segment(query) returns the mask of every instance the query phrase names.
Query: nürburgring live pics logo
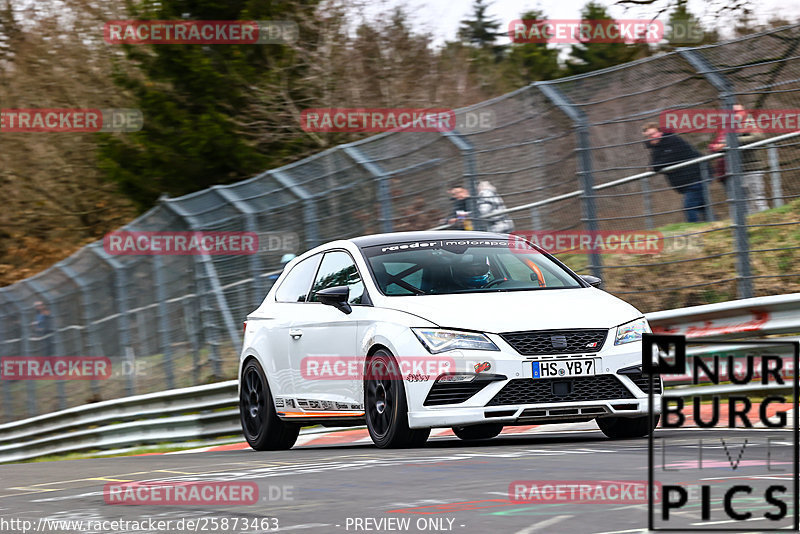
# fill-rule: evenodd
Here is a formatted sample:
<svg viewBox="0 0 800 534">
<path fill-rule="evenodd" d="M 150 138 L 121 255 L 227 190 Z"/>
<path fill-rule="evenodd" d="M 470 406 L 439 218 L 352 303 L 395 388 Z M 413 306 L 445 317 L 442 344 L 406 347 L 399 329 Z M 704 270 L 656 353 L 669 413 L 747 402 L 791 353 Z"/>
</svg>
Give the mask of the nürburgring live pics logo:
<svg viewBox="0 0 800 534">
<path fill-rule="evenodd" d="M 648 408 L 650 420 L 655 418 L 654 387 L 659 376 L 668 380 L 669 375 L 691 376 L 691 384 L 686 392 L 664 391 L 660 401 L 661 423 L 660 436 L 650 432 L 648 448 L 648 529 L 655 531 L 702 532 L 709 531 L 797 531 L 799 527 L 798 483 L 798 361 L 800 357 L 800 342 L 769 340 L 746 341 L 688 340 L 682 335 L 643 334 L 643 373 L 651 379 Z M 652 497 L 655 485 L 660 486 L 662 496 L 659 509 Z M 674 433 L 670 430 L 688 426 L 692 420 L 699 428 Z M 697 469 L 697 481 L 689 481 L 689 473 Z M 687 344 L 695 348 L 687 355 Z M 658 455 L 654 444 L 660 442 Z"/>
</svg>

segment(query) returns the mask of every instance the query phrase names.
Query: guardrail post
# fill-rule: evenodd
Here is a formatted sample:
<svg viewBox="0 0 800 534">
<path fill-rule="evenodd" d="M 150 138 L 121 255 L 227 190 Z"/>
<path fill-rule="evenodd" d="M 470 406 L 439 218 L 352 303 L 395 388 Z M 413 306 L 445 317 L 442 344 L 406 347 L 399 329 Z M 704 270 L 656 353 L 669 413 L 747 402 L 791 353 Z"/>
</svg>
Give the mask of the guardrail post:
<svg viewBox="0 0 800 534">
<path fill-rule="evenodd" d="M 771 185 L 773 201 L 774 202 L 773 207 L 778 207 L 784 205 L 780 167 L 777 147 L 773 144 L 769 144 L 767 147 L 767 151 L 771 174 Z"/>
<path fill-rule="evenodd" d="M 320 244 L 318 223 L 319 219 L 316 204 L 313 196 L 307 190 L 296 183 L 292 177 L 279 169 L 268 171 L 266 173 L 290 191 L 294 195 L 303 202 L 303 221 L 306 232 L 306 246 L 310 249 Z"/>
<path fill-rule="evenodd" d="M 159 343 L 159 348 L 163 355 L 163 359 L 166 378 L 166 383 L 167 389 L 171 389 L 175 387 L 174 380 L 173 359 L 171 345 L 169 339 L 169 328 L 167 320 L 166 297 L 164 275 L 163 271 L 164 267 L 162 259 L 160 255 L 157 254 L 152 256 L 152 268 L 153 280 L 157 304 L 157 327 Z"/>
<path fill-rule="evenodd" d="M 583 215 L 582 219 L 588 231 L 593 234 L 598 231 L 598 229 L 591 156 L 591 148 L 588 119 L 583 111 L 572 103 L 555 85 L 548 82 L 537 82 L 536 85 L 548 100 L 560 109 L 572 122 L 577 132 L 577 138 L 576 149 L 578 157 L 578 175 L 582 190 L 582 207 Z M 601 255 L 595 251 L 589 252 L 590 268 L 593 275 L 602 278 L 602 262 Z"/>
<path fill-rule="evenodd" d="M 731 130 L 726 133 L 726 163 L 729 175 L 730 195 L 733 208 L 733 216 L 734 244 L 737 255 L 737 298 L 749 298 L 753 296 L 751 267 L 749 256 L 749 242 L 747 231 L 746 211 L 747 207 L 741 180 L 741 153 L 736 132 Z M 679 53 L 717 90 L 724 107 L 731 115 L 735 99 L 734 88 L 721 72 L 717 69 L 701 54 L 693 49 L 679 49 Z"/>
<path fill-rule="evenodd" d="M 92 308 L 89 296 L 89 288 L 87 283 L 70 267 L 60 262 L 54 266 L 59 269 L 79 288 L 83 323 L 87 331 L 88 347 L 88 354 L 95 357 L 102 356 L 102 346 L 97 336 L 97 327 L 94 321 L 92 321 L 89 312 Z M 96 398 L 100 398 L 100 389 L 96 378 L 89 381 L 92 393 Z M 79 334 L 79 338 L 83 347 L 83 336 Z"/>
<path fill-rule="evenodd" d="M 343 152 L 359 165 L 363 167 L 377 182 L 377 198 L 379 206 L 381 228 L 381 232 L 388 233 L 393 231 L 393 217 L 392 202 L 389 181 L 389 174 L 376 163 L 368 159 L 359 149 L 352 145 L 342 145 Z"/>
<path fill-rule="evenodd" d="M 89 249 L 93 252 L 113 270 L 114 284 L 114 299 L 116 306 L 119 347 L 119 356 L 126 362 L 132 350 L 130 335 L 130 328 L 129 305 L 127 290 L 127 270 L 124 264 L 106 252 L 101 242 L 89 245 Z M 134 375 L 136 371 L 135 364 L 124 371 L 126 383 L 126 392 L 129 396 L 135 394 L 135 388 Z"/>
<path fill-rule="evenodd" d="M 46 289 L 33 278 L 22 281 L 21 283 L 26 284 L 37 293 L 38 298 L 43 301 L 51 312 L 52 330 L 46 337 L 52 337 L 53 341 L 53 350 L 46 351 L 47 353 L 42 355 L 49 357 L 59 355 L 64 357 L 63 341 L 63 337 L 59 329 L 56 324 L 55 318 L 63 316 L 49 295 Z M 67 405 L 64 380 L 55 380 L 56 384 L 58 404 L 59 409 L 65 409 Z"/>
<path fill-rule="evenodd" d="M 475 157 L 474 148 L 471 143 L 455 130 L 441 132 L 448 140 L 452 142 L 461 153 L 464 160 L 465 169 L 464 176 L 470 195 L 467 201 L 467 211 L 471 214 L 474 228 L 476 230 L 485 231 L 488 227 L 488 222 L 479 217 L 477 206 L 477 165 Z"/>
</svg>

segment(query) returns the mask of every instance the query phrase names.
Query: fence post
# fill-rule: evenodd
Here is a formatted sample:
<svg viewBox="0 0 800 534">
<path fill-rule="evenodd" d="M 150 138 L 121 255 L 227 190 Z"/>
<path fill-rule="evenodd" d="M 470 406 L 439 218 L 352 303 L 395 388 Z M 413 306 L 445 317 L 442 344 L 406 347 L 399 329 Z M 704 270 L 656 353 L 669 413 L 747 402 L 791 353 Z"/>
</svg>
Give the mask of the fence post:
<svg viewBox="0 0 800 534">
<path fill-rule="evenodd" d="M 594 190 L 594 182 L 592 170 L 591 149 L 588 120 L 584 112 L 573 103 L 553 84 L 546 82 L 539 82 L 535 84 L 547 98 L 571 120 L 577 132 L 578 173 L 583 193 L 582 202 L 583 220 L 588 231 L 593 234 L 598 231 L 597 217 Z M 589 253 L 590 267 L 593 275 L 602 278 L 602 262 L 601 255 L 594 250 Z"/>
<path fill-rule="evenodd" d="M 36 292 L 39 299 L 45 302 L 51 312 L 51 318 L 53 331 L 47 335 L 53 337 L 53 351 L 43 355 L 50 357 L 58 355 L 65 356 L 64 352 L 62 335 L 57 326 L 55 318 L 64 316 L 59 313 L 58 308 L 48 294 L 47 290 L 37 282 L 34 278 L 31 278 L 20 282 L 26 284 Z M 65 387 L 65 380 L 56 380 L 56 384 L 58 403 L 59 410 L 67 409 L 67 405 Z"/>
<path fill-rule="evenodd" d="M 246 231 L 258 234 L 258 228 L 255 221 L 255 216 L 256 210 L 248 204 L 240 199 L 229 188 L 222 186 L 216 185 L 211 187 L 211 190 L 241 213 L 244 219 Z M 262 276 L 264 268 L 262 264 L 261 255 L 261 246 L 259 242 L 259 249 L 253 254 L 248 255 L 248 265 L 252 279 L 252 304 L 256 306 L 261 303 L 267 292 L 266 285 Z"/>
<path fill-rule="evenodd" d="M 320 244 L 318 224 L 319 219 L 313 195 L 304 188 L 295 182 L 293 178 L 279 169 L 268 171 L 266 173 L 290 191 L 295 196 L 302 201 L 304 207 L 303 212 L 303 221 L 306 231 L 306 244 L 309 249 L 314 247 Z"/>
<path fill-rule="evenodd" d="M 171 346 L 169 339 L 169 328 L 167 320 L 168 314 L 166 307 L 166 298 L 163 261 L 160 254 L 156 254 L 152 256 L 152 269 L 153 281 L 157 305 L 157 330 L 159 342 L 159 348 L 163 355 L 163 359 L 166 378 L 166 385 L 167 389 L 173 389 L 175 386 L 174 379 L 173 360 Z"/>
<path fill-rule="evenodd" d="M 20 321 L 20 333 L 19 331 L 21 354 L 27 356 L 28 330 L 23 311 L 16 299 L 6 295 L 4 288 L 0 288 L 0 295 L 9 306 L 15 308 Z M 15 416 L 13 408 L 13 398 L 11 390 L 11 381 L 2 381 L 3 391 L 3 402 L 6 408 L 5 412 L 7 420 L 12 420 Z M 29 416 L 37 415 L 34 405 L 32 410 L 29 405 Z M 8 356 L 15 356 L 15 354 L 7 353 Z M 35 381 L 28 381 L 30 388 L 30 384 Z M 7 329 L 5 336 L 9 336 Z"/>
<path fill-rule="evenodd" d="M 351 144 L 342 145 L 343 152 L 359 165 L 363 167 L 377 182 L 377 198 L 379 206 L 381 228 L 381 232 L 388 233 L 393 231 L 393 218 L 392 201 L 389 183 L 389 174 L 376 163 L 370 160 L 357 148 Z"/>
<path fill-rule="evenodd" d="M 193 254 L 195 266 L 200 268 L 198 275 L 203 274 L 209 282 L 210 290 L 213 295 L 217 305 L 216 309 L 221 315 L 233 349 L 237 356 L 241 348 L 242 341 L 239 330 L 236 326 L 221 285 L 214 265 L 209 255 L 203 254 Z M 170 210 L 185 222 L 192 231 L 203 231 L 194 216 L 189 213 L 177 202 L 162 196 L 161 205 Z M 222 373 L 220 360 L 215 346 L 212 342 L 212 355 L 211 359 L 215 375 L 219 377 Z"/>
<path fill-rule="evenodd" d="M 773 207 L 778 207 L 784 205 L 781 177 L 780 167 L 777 147 L 772 143 L 767 146 L 768 159 L 770 164 L 771 178 L 771 183 L 772 195 L 774 203 Z"/>
<path fill-rule="evenodd" d="M 92 321 L 90 311 L 92 308 L 89 296 L 89 289 L 88 285 L 75 270 L 63 263 L 58 263 L 55 267 L 59 269 L 79 288 L 83 323 L 87 331 L 88 349 L 87 351 L 90 356 L 102 356 L 102 346 L 97 336 L 97 325 Z M 100 388 L 96 378 L 89 381 L 92 393 L 96 398 L 100 398 Z M 79 334 L 78 338 L 82 340 L 83 336 Z M 81 341 L 82 346 L 84 341 Z"/>
<path fill-rule="evenodd" d="M 541 217 L 539 211 L 535 206 L 529 210 L 530 214 L 532 230 L 535 231 L 539 231 L 543 230 L 542 225 Z"/>
<path fill-rule="evenodd" d="M 192 308 L 187 299 L 181 299 L 181 304 L 183 309 L 183 313 L 187 335 L 192 351 L 193 373 L 193 384 L 200 384 L 200 379 L 199 370 L 200 366 L 199 357 L 199 348 L 200 344 L 197 335 L 197 325 Z"/>
<path fill-rule="evenodd" d="M 0 388 L 2 391 L 3 404 L 5 408 L 5 413 L 4 420 L 9 421 L 11 420 L 13 416 L 11 391 L 10 390 L 9 381 L 5 380 L 0 380 Z M 0 342 L 4 342 L 7 341 L 8 334 L 6 329 L 7 327 L 6 314 L 0 314 Z M 0 355 L 5 354 L 4 352 L 0 352 Z"/>
<path fill-rule="evenodd" d="M 700 165 L 702 180 L 702 184 L 705 201 L 705 207 L 704 209 L 706 222 L 712 222 L 716 220 L 712 207 L 710 189 L 711 179 L 708 162 L 704 160 Z"/>
<path fill-rule="evenodd" d="M 124 264 L 106 252 L 100 242 L 89 245 L 89 249 L 113 270 L 114 284 L 114 299 L 116 306 L 119 347 L 119 357 L 124 361 L 128 360 L 129 351 L 132 351 L 130 336 L 130 328 L 129 305 L 127 290 L 127 270 Z M 136 371 L 136 366 L 132 365 L 125 374 L 126 384 L 126 393 L 130 396 L 135 394 L 135 388 L 134 375 Z"/>
<path fill-rule="evenodd" d="M 467 201 L 467 210 L 472 215 L 473 225 L 475 230 L 485 231 L 488 227 L 488 222 L 479 217 L 477 206 L 477 165 L 472 144 L 455 130 L 440 132 L 451 142 L 452 142 L 461 153 L 464 159 L 465 169 L 464 176 L 466 180 L 470 195 Z"/>
<path fill-rule="evenodd" d="M 741 181 L 741 153 L 736 132 L 728 130 L 726 138 L 726 165 L 728 170 L 730 191 L 729 200 L 732 204 L 732 220 L 734 235 L 734 244 L 737 255 L 737 298 L 749 298 L 753 296 L 751 267 L 749 255 L 749 241 L 747 233 L 746 210 L 746 201 Z M 704 77 L 717 91 L 725 109 L 731 113 L 735 102 L 735 95 L 734 90 L 728 79 L 701 54 L 694 49 L 685 48 L 678 51 L 696 71 Z"/>
<path fill-rule="evenodd" d="M 641 179 L 641 183 L 645 216 L 645 225 L 647 230 L 651 230 L 655 227 L 652 215 L 652 200 L 651 191 L 652 193 L 649 177 L 645 177 Z"/>
</svg>

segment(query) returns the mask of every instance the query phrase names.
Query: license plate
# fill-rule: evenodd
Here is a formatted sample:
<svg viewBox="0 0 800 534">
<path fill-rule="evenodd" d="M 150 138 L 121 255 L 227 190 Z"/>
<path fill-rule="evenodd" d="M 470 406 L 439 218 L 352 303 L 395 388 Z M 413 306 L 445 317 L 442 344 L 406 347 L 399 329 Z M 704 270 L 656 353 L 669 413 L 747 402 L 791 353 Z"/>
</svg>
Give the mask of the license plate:
<svg viewBox="0 0 800 534">
<path fill-rule="evenodd" d="M 561 378 L 581 376 L 592 376 L 596 374 L 597 359 L 577 359 L 575 360 L 532 362 L 532 376 L 534 379 L 543 378 Z"/>
</svg>

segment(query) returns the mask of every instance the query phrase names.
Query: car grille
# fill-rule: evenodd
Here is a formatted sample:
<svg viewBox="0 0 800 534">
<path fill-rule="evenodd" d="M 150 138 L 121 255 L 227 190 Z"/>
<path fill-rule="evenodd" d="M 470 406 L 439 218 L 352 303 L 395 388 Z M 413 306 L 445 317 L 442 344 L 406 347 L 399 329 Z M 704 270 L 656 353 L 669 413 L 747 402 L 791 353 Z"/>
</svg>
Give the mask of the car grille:
<svg viewBox="0 0 800 534">
<path fill-rule="evenodd" d="M 602 348 L 608 333 L 608 329 L 583 329 L 579 330 L 546 330 L 502 333 L 499 335 L 521 355 L 561 354 L 590 353 L 597 352 Z"/>
<path fill-rule="evenodd" d="M 490 382 L 473 380 L 472 382 L 437 382 L 433 385 L 424 402 L 424 406 L 430 406 L 448 404 L 455 404 L 464 402 L 486 386 Z"/>
<path fill-rule="evenodd" d="M 577 377 L 569 379 L 513 379 L 485 406 L 513 405 L 539 403 L 553 403 L 604 400 L 629 399 L 635 397 L 622 383 L 615 375 L 599 375 L 592 377 Z M 553 391 L 559 388 L 565 389 L 569 392 L 560 396 Z"/>
<path fill-rule="evenodd" d="M 645 375 L 640 373 L 641 374 L 631 374 L 625 375 L 629 378 L 645 393 L 649 393 L 650 383 L 650 379 L 649 375 Z M 654 385 L 653 394 L 662 394 L 662 382 L 660 377 L 656 377 Z"/>
</svg>

